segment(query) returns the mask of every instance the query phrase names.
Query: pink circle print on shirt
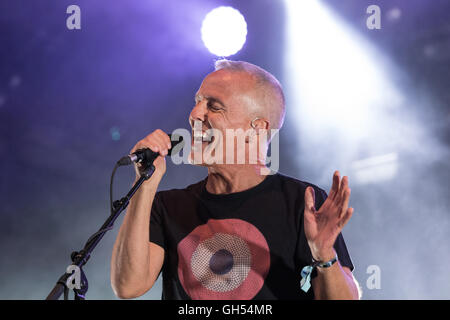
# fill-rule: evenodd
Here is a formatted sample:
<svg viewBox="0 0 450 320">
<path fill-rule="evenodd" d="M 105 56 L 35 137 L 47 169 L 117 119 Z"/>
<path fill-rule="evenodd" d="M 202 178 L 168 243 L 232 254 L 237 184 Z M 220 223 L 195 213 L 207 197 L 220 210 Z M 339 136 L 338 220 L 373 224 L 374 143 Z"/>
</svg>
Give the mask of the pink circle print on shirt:
<svg viewBox="0 0 450 320">
<path fill-rule="evenodd" d="M 219 220 L 211 219 L 205 224 L 197 227 L 178 244 L 178 276 L 185 291 L 192 299 L 229 300 L 245 300 L 252 299 L 262 287 L 270 267 L 270 254 L 267 242 L 263 235 L 254 225 L 239 219 L 227 219 Z"/>
</svg>

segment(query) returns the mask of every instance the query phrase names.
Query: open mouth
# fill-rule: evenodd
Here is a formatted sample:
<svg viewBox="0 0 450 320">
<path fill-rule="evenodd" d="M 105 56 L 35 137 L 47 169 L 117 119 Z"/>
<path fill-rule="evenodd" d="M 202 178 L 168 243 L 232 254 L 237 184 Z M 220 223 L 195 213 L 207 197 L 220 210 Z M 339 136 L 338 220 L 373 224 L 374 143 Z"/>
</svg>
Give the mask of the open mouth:
<svg viewBox="0 0 450 320">
<path fill-rule="evenodd" d="M 192 142 L 206 142 L 210 143 L 214 141 L 214 137 L 213 133 L 211 129 L 209 129 L 205 131 L 195 130 L 192 131 Z"/>
<path fill-rule="evenodd" d="M 191 125 L 192 129 L 191 134 L 192 132 L 192 139 L 191 143 L 193 148 L 196 149 L 201 145 L 203 146 L 202 149 L 206 145 L 210 145 L 214 142 L 215 138 L 215 136 L 214 131 L 217 130 L 213 128 L 206 122 L 203 123 L 199 121 L 194 121 Z"/>
</svg>

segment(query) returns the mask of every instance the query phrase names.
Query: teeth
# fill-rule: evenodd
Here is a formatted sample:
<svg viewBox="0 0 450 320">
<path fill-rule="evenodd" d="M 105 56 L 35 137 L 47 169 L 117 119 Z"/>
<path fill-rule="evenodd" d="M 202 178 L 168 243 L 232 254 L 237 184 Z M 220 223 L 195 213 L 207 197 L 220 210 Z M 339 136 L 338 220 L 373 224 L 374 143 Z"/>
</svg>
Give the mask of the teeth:
<svg viewBox="0 0 450 320">
<path fill-rule="evenodd" d="M 193 136 L 194 140 L 202 140 L 203 137 L 203 133 L 200 131 L 193 131 Z"/>
<path fill-rule="evenodd" d="M 210 129 L 208 132 L 204 132 L 202 135 L 203 141 L 211 141 L 212 136 L 212 132 Z"/>
<path fill-rule="evenodd" d="M 212 136 L 211 133 L 211 132 L 193 131 L 193 137 L 195 141 L 210 141 Z"/>
</svg>

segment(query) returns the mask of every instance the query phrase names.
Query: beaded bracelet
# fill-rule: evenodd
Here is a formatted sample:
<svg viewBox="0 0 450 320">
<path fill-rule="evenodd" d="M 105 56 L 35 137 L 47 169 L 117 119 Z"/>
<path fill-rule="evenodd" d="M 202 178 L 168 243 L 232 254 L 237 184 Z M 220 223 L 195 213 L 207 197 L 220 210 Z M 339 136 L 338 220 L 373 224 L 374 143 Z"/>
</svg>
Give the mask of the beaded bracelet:
<svg viewBox="0 0 450 320">
<path fill-rule="evenodd" d="M 337 254 L 336 254 L 334 258 L 327 262 L 321 263 L 323 262 L 313 260 L 311 265 L 306 266 L 302 269 L 301 274 L 302 278 L 300 282 L 300 286 L 301 288 L 304 292 L 308 292 L 308 291 L 311 286 L 310 279 L 311 281 L 311 275 L 313 271 L 316 267 L 325 268 L 331 267 L 338 259 Z"/>
</svg>

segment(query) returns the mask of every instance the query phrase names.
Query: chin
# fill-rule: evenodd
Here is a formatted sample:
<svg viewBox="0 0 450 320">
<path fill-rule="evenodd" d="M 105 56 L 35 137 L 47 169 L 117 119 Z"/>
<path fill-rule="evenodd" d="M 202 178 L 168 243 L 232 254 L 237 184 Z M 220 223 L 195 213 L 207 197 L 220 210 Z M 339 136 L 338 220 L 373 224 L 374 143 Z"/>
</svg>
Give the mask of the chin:
<svg viewBox="0 0 450 320">
<path fill-rule="evenodd" d="M 203 161 L 203 149 L 202 152 L 201 162 L 198 162 L 194 163 L 194 155 L 193 150 L 194 150 L 192 145 L 191 144 L 191 149 L 188 158 L 188 163 L 195 166 L 206 167 L 212 166 L 207 164 Z"/>
</svg>

